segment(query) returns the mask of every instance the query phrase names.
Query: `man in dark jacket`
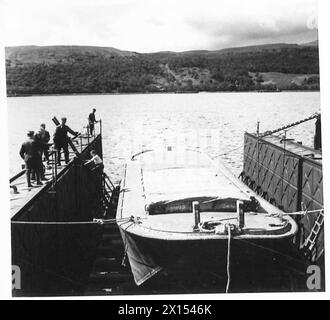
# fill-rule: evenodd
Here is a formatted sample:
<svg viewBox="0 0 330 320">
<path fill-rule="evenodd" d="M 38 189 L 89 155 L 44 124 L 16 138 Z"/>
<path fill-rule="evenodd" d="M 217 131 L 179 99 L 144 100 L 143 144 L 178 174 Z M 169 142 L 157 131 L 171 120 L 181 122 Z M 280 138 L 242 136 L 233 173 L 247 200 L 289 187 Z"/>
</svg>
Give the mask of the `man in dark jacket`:
<svg viewBox="0 0 330 320">
<path fill-rule="evenodd" d="M 38 152 L 38 169 L 40 174 L 41 180 L 46 180 L 45 175 L 44 167 L 42 158 L 43 154 L 44 154 L 46 161 L 47 159 L 47 164 L 49 164 L 49 154 L 48 156 L 49 144 L 50 136 L 48 131 L 45 130 L 46 125 L 41 123 L 39 133 L 35 134 L 34 138 L 37 144 Z"/>
<path fill-rule="evenodd" d="M 43 122 L 40 126 L 40 129 L 37 135 L 40 140 L 42 144 L 42 153 L 44 157 L 47 162 L 48 165 L 49 163 L 49 147 L 50 135 L 48 131 L 46 130 L 46 126 Z"/>
<path fill-rule="evenodd" d="M 63 149 L 64 154 L 65 158 L 65 162 L 68 163 L 69 161 L 69 157 L 68 144 L 69 138 L 67 134 L 68 132 L 73 135 L 78 135 L 78 132 L 73 131 L 70 127 L 65 124 L 67 120 L 64 116 L 61 120 L 62 122 L 61 124 L 57 126 L 55 131 L 53 141 L 54 139 L 54 144 L 56 151 L 57 149 L 58 157 L 58 165 L 61 165 L 61 149 Z"/>
<path fill-rule="evenodd" d="M 89 131 L 90 135 L 93 135 L 94 131 L 94 127 L 95 123 L 97 123 L 98 122 L 95 117 L 96 110 L 94 107 L 92 111 L 89 115 L 88 119 L 88 123 Z"/>
<path fill-rule="evenodd" d="M 38 149 L 36 141 L 33 139 L 34 135 L 34 131 L 29 131 L 27 134 L 28 138 L 22 145 L 19 153 L 22 159 L 24 159 L 26 168 L 25 172 L 26 174 L 27 183 L 28 187 L 32 187 L 31 180 L 31 172 L 33 169 L 36 173 L 37 186 L 38 185 L 42 185 L 40 178 L 38 167 Z"/>
</svg>

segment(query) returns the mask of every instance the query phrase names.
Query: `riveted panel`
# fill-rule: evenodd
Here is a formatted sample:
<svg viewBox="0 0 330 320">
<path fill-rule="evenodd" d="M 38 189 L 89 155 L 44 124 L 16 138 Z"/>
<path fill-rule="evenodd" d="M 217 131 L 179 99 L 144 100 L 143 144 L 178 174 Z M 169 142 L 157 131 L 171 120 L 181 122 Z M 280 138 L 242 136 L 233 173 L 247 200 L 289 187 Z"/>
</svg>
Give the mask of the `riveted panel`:
<svg viewBox="0 0 330 320">
<path fill-rule="evenodd" d="M 300 157 L 284 149 L 284 146 L 278 146 L 261 139 L 258 140 L 256 136 L 248 134 L 245 134 L 244 163 L 244 174 L 253 182 L 251 186 L 255 188 L 260 187 L 261 193 L 266 194 L 268 199 L 272 199 L 277 206 L 282 208 L 284 211 L 289 212 L 297 211 L 299 208 L 299 195 L 298 191 L 299 169 L 299 165 Z"/>
<path fill-rule="evenodd" d="M 323 208 L 323 177 L 322 166 L 321 164 L 310 159 L 304 159 L 302 170 L 302 201 L 305 205 L 308 210 L 315 210 Z M 315 220 L 317 219 L 318 213 L 312 213 L 304 216 L 301 221 L 304 231 L 303 238 L 306 238 L 312 230 Z M 316 257 L 319 257 L 323 253 L 324 247 L 324 230 L 322 230 L 317 240 L 316 247 Z"/>
<path fill-rule="evenodd" d="M 288 145 L 278 137 L 272 136 L 265 139 L 258 139 L 256 135 L 246 133 L 244 139 L 245 143 L 244 150 L 244 161 L 243 168 L 245 181 L 248 185 L 285 212 L 293 212 L 301 210 L 301 202 L 305 205 L 308 210 L 317 210 L 323 207 L 323 178 L 322 165 L 321 161 L 301 156 L 304 147 L 289 141 Z M 318 212 L 306 214 L 301 220 L 297 219 L 300 229 L 300 247 L 308 237 L 313 227 L 318 216 Z M 322 229 L 317 239 L 316 248 L 316 258 L 320 257 L 324 250 L 324 233 Z M 306 148 L 306 153 L 314 153 L 308 148 Z"/>
</svg>

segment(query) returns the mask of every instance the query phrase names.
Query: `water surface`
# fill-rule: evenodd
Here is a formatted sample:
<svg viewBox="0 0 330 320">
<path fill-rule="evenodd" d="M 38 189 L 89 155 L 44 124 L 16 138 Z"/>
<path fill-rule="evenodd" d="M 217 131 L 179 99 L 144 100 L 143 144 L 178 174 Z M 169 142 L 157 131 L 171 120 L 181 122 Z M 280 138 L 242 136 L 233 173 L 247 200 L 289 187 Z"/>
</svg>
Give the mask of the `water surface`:
<svg viewBox="0 0 330 320">
<path fill-rule="evenodd" d="M 10 153 L 10 173 L 13 174 L 19 170 L 22 162 L 18 154 L 20 146 L 25 137 L 28 130 L 37 130 L 42 122 L 46 123 L 48 129 L 52 135 L 55 127 L 51 120 L 53 116 L 61 117 L 66 116 L 70 127 L 75 130 L 85 130 L 88 114 L 94 106 L 97 110 L 97 119 L 102 119 L 103 125 L 103 142 L 104 160 L 107 172 L 116 183 L 120 180 L 126 158 L 142 149 L 166 145 L 174 145 L 194 147 L 198 147 L 212 156 L 220 155 L 229 167 L 238 175 L 242 168 L 243 135 L 245 131 L 256 132 L 256 124 L 260 120 L 260 132 L 267 131 L 307 117 L 320 110 L 320 92 L 300 92 L 258 93 L 210 93 L 188 94 L 138 94 L 116 95 L 81 95 L 16 97 L 8 98 L 9 147 Z M 303 142 L 306 146 L 313 146 L 314 120 L 287 131 L 287 136 Z"/>
</svg>

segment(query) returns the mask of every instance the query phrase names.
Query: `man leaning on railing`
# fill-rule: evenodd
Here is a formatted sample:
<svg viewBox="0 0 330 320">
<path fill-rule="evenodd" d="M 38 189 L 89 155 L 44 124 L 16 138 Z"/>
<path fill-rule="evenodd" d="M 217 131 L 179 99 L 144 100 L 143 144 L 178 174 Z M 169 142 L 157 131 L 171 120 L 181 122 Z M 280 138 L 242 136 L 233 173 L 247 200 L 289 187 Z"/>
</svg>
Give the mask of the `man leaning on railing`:
<svg viewBox="0 0 330 320">
<path fill-rule="evenodd" d="M 69 138 L 67 134 L 68 133 L 69 133 L 74 136 L 78 135 L 80 133 L 76 131 L 74 131 L 68 126 L 66 124 L 67 119 L 68 118 L 65 117 L 61 118 L 61 124 L 57 126 L 54 135 L 54 146 L 58 153 L 57 161 L 59 166 L 61 165 L 61 149 L 63 149 L 66 165 L 69 161 L 69 155 L 68 146 Z"/>
</svg>

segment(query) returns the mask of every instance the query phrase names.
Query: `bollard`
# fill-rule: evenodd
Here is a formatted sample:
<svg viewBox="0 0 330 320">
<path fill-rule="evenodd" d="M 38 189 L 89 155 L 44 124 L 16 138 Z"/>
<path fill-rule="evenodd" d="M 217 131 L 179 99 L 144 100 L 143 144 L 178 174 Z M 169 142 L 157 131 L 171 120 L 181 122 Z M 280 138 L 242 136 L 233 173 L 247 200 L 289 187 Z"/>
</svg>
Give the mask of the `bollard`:
<svg viewBox="0 0 330 320">
<path fill-rule="evenodd" d="M 19 194 L 18 189 L 16 185 L 10 185 L 10 188 L 14 189 L 13 190 L 13 194 Z"/>
<path fill-rule="evenodd" d="M 243 201 L 241 200 L 237 200 L 236 203 L 237 212 L 238 216 L 238 226 L 240 229 L 244 228 L 245 224 L 245 218 L 243 206 Z"/>
<path fill-rule="evenodd" d="M 194 229 L 195 231 L 199 230 L 200 216 L 200 208 L 199 203 L 198 201 L 194 201 L 193 203 L 192 201 L 192 205 L 193 211 L 195 224 L 194 225 Z"/>
</svg>

